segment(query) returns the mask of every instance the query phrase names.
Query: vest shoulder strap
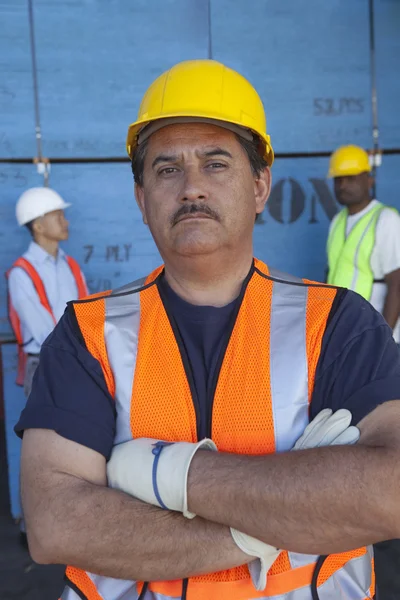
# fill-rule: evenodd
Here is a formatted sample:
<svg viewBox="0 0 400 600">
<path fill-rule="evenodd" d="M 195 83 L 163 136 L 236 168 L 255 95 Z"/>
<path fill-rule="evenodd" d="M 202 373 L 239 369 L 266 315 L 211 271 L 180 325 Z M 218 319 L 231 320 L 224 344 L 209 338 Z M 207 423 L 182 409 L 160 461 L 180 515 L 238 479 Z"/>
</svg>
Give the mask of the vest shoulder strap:
<svg viewBox="0 0 400 600">
<path fill-rule="evenodd" d="M 139 291 L 144 287 L 147 277 L 143 277 L 138 279 L 133 282 L 131 282 L 112 291 L 111 296 L 117 295 L 119 294 L 132 292 Z"/>
<path fill-rule="evenodd" d="M 337 286 L 332 285 L 307 279 L 303 279 L 293 275 L 282 272 L 274 268 L 269 267 L 269 273 L 268 277 L 274 281 L 278 283 L 298 286 L 327 289 L 337 289 Z"/>
<path fill-rule="evenodd" d="M 380 203 L 378 203 L 355 223 L 348 235 L 346 235 L 346 226 L 348 215 L 346 208 L 340 212 L 336 222 L 330 232 L 327 245 L 328 259 L 333 258 L 331 254 L 333 247 L 337 251 L 344 246 L 349 248 L 354 246 L 354 251 L 364 239 L 368 231 L 375 232 L 378 220 L 383 210 L 388 207 Z"/>
<path fill-rule="evenodd" d="M 118 298 L 138 293 L 154 285 L 163 268 L 163 266 L 153 271 L 150 275 L 138 279 L 113 290 L 109 290 L 93 294 L 81 300 L 81 299 L 67 303 L 74 305 L 84 304 L 101 300 Z"/>
<path fill-rule="evenodd" d="M 377 224 L 381 215 L 384 211 L 384 210 L 388 210 L 396 214 L 397 215 L 399 215 L 399 212 L 397 208 L 383 204 L 379 202 L 377 206 L 375 207 L 375 211 L 374 215 L 376 215 L 376 224 Z"/>
<path fill-rule="evenodd" d="M 331 229 L 328 236 L 327 247 L 328 253 L 335 238 L 337 234 L 341 231 L 341 237 L 343 238 L 343 242 L 345 241 L 346 231 L 347 213 L 346 209 L 342 209 L 337 216 L 336 220 Z"/>
<path fill-rule="evenodd" d="M 78 298 L 81 299 L 89 295 L 89 293 L 86 284 L 82 275 L 82 272 L 79 265 L 75 259 L 70 256 L 66 256 L 66 260 L 73 275 L 77 286 L 78 294 Z"/>
<path fill-rule="evenodd" d="M 382 213 L 387 207 L 379 203 L 368 213 L 357 222 L 350 233 L 349 238 L 353 231 L 356 232 L 357 230 L 357 226 L 359 226 L 358 232 L 358 236 L 360 236 L 360 244 L 368 232 L 371 231 L 374 239 L 373 247 L 375 246 L 375 242 L 376 230 L 379 219 Z"/>
<path fill-rule="evenodd" d="M 272 279 L 275 279 L 280 281 L 284 283 L 291 283 L 302 284 L 304 283 L 302 279 L 292 275 L 280 271 L 274 268 L 269 267 L 269 274 Z"/>
<path fill-rule="evenodd" d="M 47 296 L 44 285 L 38 273 L 31 263 L 25 257 L 21 257 L 16 260 L 11 268 L 6 273 L 7 280 L 13 268 L 21 268 L 31 279 L 39 298 L 41 304 L 50 314 L 55 324 L 56 321 Z M 8 293 L 8 310 L 10 322 L 18 344 L 18 366 L 16 384 L 22 386 L 24 381 L 26 361 L 26 355 L 23 349 L 24 346 L 20 319 L 12 303 L 10 293 Z"/>
</svg>

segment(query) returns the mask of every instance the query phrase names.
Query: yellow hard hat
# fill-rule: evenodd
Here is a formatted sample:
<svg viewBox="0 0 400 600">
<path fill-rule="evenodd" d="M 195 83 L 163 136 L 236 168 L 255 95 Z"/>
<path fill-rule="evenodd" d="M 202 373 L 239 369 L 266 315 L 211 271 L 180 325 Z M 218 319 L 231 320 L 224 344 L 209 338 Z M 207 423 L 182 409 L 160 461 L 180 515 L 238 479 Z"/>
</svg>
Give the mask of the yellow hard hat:
<svg viewBox="0 0 400 600">
<path fill-rule="evenodd" d="M 269 136 L 266 132 L 266 120 L 263 104 L 257 92 L 245 78 L 235 71 L 216 61 L 206 59 L 186 61 L 179 63 L 158 77 L 150 86 L 143 97 L 139 110 L 137 120 L 129 126 L 127 140 L 127 150 L 130 158 L 138 145 L 138 134 L 148 124 L 159 119 L 182 118 L 196 118 L 220 121 L 247 129 L 256 134 L 261 139 L 263 156 L 269 166 L 273 163 L 274 155 Z"/>
<path fill-rule="evenodd" d="M 346 176 L 352 176 L 371 171 L 371 167 L 368 154 L 363 148 L 355 145 L 347 145 L 339 148 L 331 155 L 328 176 L 330 178 Z"/>
</svg>

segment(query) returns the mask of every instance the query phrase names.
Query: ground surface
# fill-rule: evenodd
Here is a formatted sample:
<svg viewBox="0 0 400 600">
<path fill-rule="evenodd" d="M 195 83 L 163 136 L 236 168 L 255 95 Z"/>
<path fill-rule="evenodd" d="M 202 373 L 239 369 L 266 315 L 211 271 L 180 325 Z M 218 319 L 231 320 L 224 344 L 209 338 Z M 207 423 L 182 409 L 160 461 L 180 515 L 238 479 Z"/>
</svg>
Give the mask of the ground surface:
<svg viewBox="0 0 400 600">
<path fill-rule="evenodd" d="M 0 418 L 0 600 L 58 600 L 63 586 L 63 567 L 55 566 L 40 566 L 34 563 L 30 557 L 28 551 L 19 543 L 19 529 L 10 516 L 8 497 L 8 487 L 7 466 L 3 422 Z"/>
</svg>

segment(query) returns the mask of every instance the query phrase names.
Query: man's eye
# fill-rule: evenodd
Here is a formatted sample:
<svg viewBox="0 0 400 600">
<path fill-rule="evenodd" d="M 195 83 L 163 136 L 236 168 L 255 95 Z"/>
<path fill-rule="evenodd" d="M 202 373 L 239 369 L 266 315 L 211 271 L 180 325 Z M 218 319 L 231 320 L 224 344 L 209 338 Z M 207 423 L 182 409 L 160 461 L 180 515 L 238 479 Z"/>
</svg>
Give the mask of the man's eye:
<svg viewBox="0 0 400 600">
<path fill-rule="evenodd" d="M 159 174 L 170 174 L 178 170 L 174 167 L 164 167 L 166 168 L 160 169 Z"/>
<path fill-rule="evenodd" d="M 225 168 L 226 166 L 225 164 L 217 162 L 213 162 L 206 166 L 213 168 L 213 169 L 220 168 Z"/>
</svg>

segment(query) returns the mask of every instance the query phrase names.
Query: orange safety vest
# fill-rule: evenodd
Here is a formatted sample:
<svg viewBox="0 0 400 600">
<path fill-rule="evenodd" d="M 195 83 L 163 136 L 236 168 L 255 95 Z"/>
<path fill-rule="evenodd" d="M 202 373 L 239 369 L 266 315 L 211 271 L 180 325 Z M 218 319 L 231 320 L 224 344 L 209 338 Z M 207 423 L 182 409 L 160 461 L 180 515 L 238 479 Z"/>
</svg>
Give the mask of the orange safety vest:
<svg viewBox="0 0 400 600">
<path fill-rule="evenodd" d="M 322 340 L 337 288 L 281 275 L 256 259 L 230 337 L 215 385 L 211 418 L 208 433 L 222 452 L 259 455 L 290 450 L 309 422 L 309 407 Z M 158 290 L 157 280 L 163 271 L 162 266 L 146 278 L 109 294 L 73 303 L 76 318 L 88 350 L 100 363 L 108 389 L 116 404 L 116 444 L 140 437 L 194 442 L 198 440 L 195 390 L 191 389 L 191 368 L 171 317 L 166 311 Z M 69 566 L 65 572 L 68 582 L 61 600 L 115 600 L 125 598 L 132 600 L 164 600 L 183 597 L 189 600 L 246 600 L 260 598 L 271 600 L 311 600 L 311 582 L 319 557 L 283 551 L 269 570 L 266 589 L 260 593 L 253 588 L 247 566 L 191 578 L 187 581 L 140 582 L 108 578 Z M 366 600 L 374 596 L 373 549 L 364 547 L 353 551 L 332 555 L 325 560 L 319 572 L 317 583 L 320 600 L 335 600 L 339 597 L 351 600 Z"/>
<path fill-rule="evenodd" d="M 17 385 L 23 385 L 25 372 L 26 360 L 27 356 L 23 348 L 24 346 L 20 320 L 17 312 L 12 304 L 11 296 L 8 293 L 8 307 L 9 319 L 18 344 L 18 365 L 16 381 Z M 31 263 L 25 257 L 21 257 L 16 260 L 11 268 L 6 273 L 7 280 L 10 273 L 13 268 L 22 268 L 31 279 L 39 298 L 41 304 L 48 312 L 51 316 L 56 326 L 56 320 L 50 305 L 46 292 L 45 287 L 37 271 Z M 78 263 L 71 256 L 65 256 L 66 260 L 74 277 L 78 293 L 78 298 L 81 299 L 88 295 L 88 290 Z"/>
</svg>

